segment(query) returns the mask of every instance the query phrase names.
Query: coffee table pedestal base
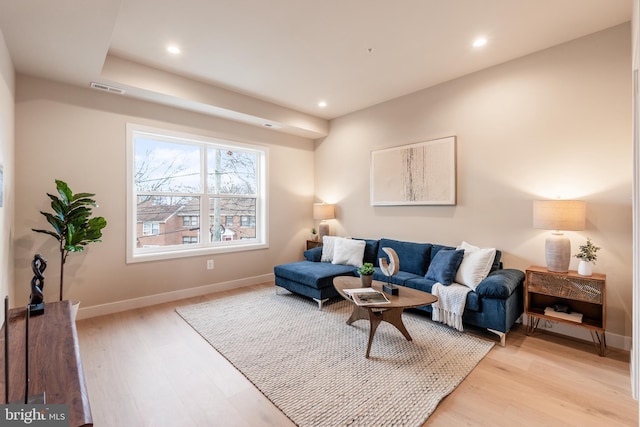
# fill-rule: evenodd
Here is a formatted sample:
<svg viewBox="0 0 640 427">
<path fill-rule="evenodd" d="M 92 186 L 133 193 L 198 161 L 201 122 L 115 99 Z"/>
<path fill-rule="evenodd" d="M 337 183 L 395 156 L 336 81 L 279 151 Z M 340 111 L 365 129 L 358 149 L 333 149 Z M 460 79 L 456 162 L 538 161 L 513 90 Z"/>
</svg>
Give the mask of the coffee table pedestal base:
<svg viewBox="0 0 640 427">
<path fill-rule="evenodd" d="M 388 309 L 373 307 L 354 306 L 353 311 L 346 323 L 350 325 L 356 321 L 362 319 L 368 319 L 370 322 L 370 329 L 368 342 L 365 357 L 369 358 L 371 347 L 375 333 L 379 324 L 384 321 L 391 324 L 399 330 L 408 341 L 411 341 L 412 339 L 402 320 L 402 316 L 403 308 L 388 308 Z"/>
</svg>

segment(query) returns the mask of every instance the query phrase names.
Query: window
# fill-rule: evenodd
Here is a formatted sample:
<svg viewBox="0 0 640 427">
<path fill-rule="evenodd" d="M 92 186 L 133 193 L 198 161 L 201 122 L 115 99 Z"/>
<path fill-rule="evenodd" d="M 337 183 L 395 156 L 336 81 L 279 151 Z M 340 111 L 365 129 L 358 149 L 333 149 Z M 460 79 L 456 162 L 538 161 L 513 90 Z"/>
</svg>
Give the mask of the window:
<svg viewBox="0 0 640 427">
<path fill-rule="evenodd" d="M 241 217 L 241 227 L 255 227 L 255 217 L 253 216 L 246 216 L 246 215 Z"/>
<path fill-rule="evenodd" d="M 191 227 L 198 226 L 198 216 L 194 216 L 183 216 L 183 226 L 187 227 Z"/>
<path fill-rule="evenodd" d="M 157 222 L 151 222 L 147 221 L 142 223 L 143 231 L 143 236 L 157 235 L 159 234 L 159 230 L 160 224 Z"/>
<path fill-rule="evenodd" d="M 266 165 L 268 150 L 263 147 L 160 130 L 129 124 L 127 128 L 128 155 L 127 260 L 131 262 L 262 248 L 267 247 L 267 231 Z"/>
</svg>

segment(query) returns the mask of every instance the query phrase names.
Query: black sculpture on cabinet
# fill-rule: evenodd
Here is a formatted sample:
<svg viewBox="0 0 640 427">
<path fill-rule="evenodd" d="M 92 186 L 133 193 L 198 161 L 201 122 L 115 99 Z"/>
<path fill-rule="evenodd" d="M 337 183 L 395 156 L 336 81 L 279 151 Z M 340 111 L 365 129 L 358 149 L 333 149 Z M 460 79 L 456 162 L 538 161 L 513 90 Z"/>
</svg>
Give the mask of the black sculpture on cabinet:
<svg viewBox="0 0 640 427">
<path fill-rule="evenodd" d="M 32 269 L 34 276 L 31 281 L 31 292 L 29 304 L 30 312 L 31 316 L 45 313 L 44 312 L 44 296 L 43 291 L 45 278 L 43 273 L 47 266 L 46 259 L 40 254 L 36 254 L 32 262 Z"/>
</svg>

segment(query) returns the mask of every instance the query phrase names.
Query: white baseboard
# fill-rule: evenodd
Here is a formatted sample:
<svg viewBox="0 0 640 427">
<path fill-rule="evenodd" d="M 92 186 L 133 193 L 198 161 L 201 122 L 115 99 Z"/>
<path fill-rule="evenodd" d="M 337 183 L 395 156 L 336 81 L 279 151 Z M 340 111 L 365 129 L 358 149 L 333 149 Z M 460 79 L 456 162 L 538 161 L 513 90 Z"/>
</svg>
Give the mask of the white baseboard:
<svg viewBox="0 0 640 427">
<path fill-rule="evenodd" d="M 578 326 L 574 326 L 564 323 L 549 321 L 545 319 L 541 319 L 537 329 L 547 330 L 551 332 L 587 341 L 592 342 L 592 338 L 589 330 Z M 631 337 L 616 334 L 609 332 L 605 332 L 607 346 L 630 351 L 631 347 Z M 523 324 L 527 325 L 526 315 L 523 315 Z"/>
<path fill-rule="evenodd" d="M 78 312 L 77 320 L 115 313 L 128 310 L 145 307 L 202 295 L 268 282 L 274 280 L 274 274 L 268 274 L 202 286 L 142 297 L 109 303 L 85 307 L 81 307 Z"/>
</svg>

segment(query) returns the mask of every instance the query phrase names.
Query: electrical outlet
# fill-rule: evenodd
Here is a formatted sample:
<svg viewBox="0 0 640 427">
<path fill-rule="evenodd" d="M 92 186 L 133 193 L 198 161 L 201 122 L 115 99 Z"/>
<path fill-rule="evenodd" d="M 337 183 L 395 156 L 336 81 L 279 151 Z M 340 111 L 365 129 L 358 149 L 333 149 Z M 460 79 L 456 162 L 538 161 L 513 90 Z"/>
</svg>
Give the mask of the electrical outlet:
<svg viewBox="0 0 640 427">
<path fill-rule="evenodd" d="M 214 260 L 210 259 L 211 260 L 207 260 L 207 269 L 209 270 L 214 269 Z"/>
</svg>

